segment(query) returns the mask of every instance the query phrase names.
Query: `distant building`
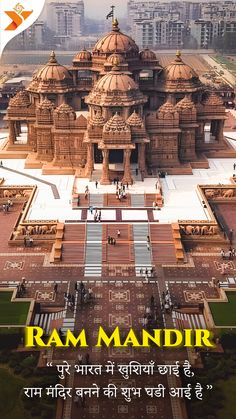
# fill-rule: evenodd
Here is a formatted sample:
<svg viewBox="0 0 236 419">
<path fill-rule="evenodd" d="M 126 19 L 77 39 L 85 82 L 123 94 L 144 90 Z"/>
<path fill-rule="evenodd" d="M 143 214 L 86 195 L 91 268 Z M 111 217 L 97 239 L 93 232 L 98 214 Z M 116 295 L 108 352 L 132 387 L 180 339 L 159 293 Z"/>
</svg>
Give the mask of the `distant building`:
<svg viewBox="0 0 236 419">
<path fill-rule="evenodd" d="M 163 18 L 167 20 L 180 20 L 186 22 L 189 20 L 195 20 L 201 18 L 201 3 L 197 2 L 181 1 L 183 2 L 177 1 L 164 2 L 156 1 L 134 0 L 128 0 L 128 25 L 132 28 L 135 19 L 148 19 Z"/>
<path fill-rule="evenodd" d="M 10 49 L 31 50 L 38 49 L 42 48 L 43 42 L 43 36 L 45 28 L 45 25 L 43 21 L 37 20 L 35 23 L 15 37 L 11 42 L 8 47 Z"/>
<path fill-rule="evenodd" d="M 149 47 L 153 48 L 157 47 L 170 48 L 181 48 L 183 45 L 183 41 L 184 23 L 179 20 L 174 20 L 157 18 L 153 20 L 134 20 L 132 35 L 135 41 L 143 48 Z"/>
<path fill-rule="evenodd" d="M 129 0 L 128 3 L 128 23 L 131 29 L 131 34 L 135 41 L 144 48 L 146 47 L 181 48 L 183 45 L 183 37 L 185 29 L 189 20 L 196 19 L 201 16 L 201 8 L 199 3 L 189 2 L 178 2 L 174 1 L 170 2 L 148 1 Z"/>
<path fill-rule="evenodd" d="M 199 19 L 201 20 L 192 21 L 190 25 L 191 35 L 195 38 L 197 42 L 197 46 L 200 48 L 208 48 L 212 46 L 214 42 L 217 38 L 221 38 L 227 33 L 236 33 L 236 20 L 226 20 L 222 19 L 222 20 L 217 19 L 207 20 Z"/>
<path fill-rule="evenodd" d="M 81 0 L 59 1 L 52 1 L 54 0 L 48 2 L 46 10 L 46 18 L 47 26 L 54 32 L 57 37 L 66 38 L 77 37 L 82 35 L 84 31 L 84 2 Z"/>
</svg>

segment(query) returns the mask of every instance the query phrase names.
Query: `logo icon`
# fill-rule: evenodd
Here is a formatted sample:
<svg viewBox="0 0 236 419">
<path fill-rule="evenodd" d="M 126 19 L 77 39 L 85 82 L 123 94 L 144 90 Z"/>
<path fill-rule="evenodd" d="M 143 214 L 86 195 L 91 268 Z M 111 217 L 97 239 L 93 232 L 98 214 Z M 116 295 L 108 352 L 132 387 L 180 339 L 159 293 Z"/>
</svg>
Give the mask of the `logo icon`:
<svg viewBox="0 0 236 419">
<path fill-rule="evenodd" d="M 34 11 L 26 11 L 24 7 L 19 3 L 17 3 L 15 7 L 14 7 L 12 11 L 5 11 L 5 12 L 12 20 L 12 21 L 5 29 L 5 31 L 13 31 L 17 29 L 33 12 Z"/>
</svg>

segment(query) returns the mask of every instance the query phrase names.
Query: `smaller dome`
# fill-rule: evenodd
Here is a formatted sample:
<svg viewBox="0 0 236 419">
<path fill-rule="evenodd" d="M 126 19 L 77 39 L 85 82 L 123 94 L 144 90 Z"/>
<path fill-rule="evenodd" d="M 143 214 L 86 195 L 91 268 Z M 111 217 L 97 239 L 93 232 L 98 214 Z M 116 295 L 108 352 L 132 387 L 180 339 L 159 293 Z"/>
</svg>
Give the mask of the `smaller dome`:
<svg viewBox="0 0 236 419">
<path fill-rule="evenodd" d="M 122 55 L 118 54 L 113 54 L 108 57 L 107 62 L 108 63 L 113 66 L 118 67 L 125 62 L 124 57 L 123 59 Z"/>
<path fill-rule="evenodd" d="M 104 126 L 104 127 L 103 131 L 108 132 L 129 132 L 130 130 L 129 128 L 121 116 L 117 113 L 112 117 L 110 118 Z"/>
<path fill-rule="evenodd" d="M 139 114 L 134 111 L 129 117 L 126 122 L 127 124 L 128 125 L 134 127 L 142 127 L 143 125 L 143 121 Z"/>
<path fill-rule="evenodd" d="M 103 126 L 105 123 L 105 121 L 101 113 L 97 113 L 97 114 L 93 116 L 90 120 L 90 123 L 93 125 L 99 126 Z"/>
<path fill-rule="evenodd" d="M 221 98 L 217 93 L 213 92 L 211 92 L 209 96 L 208 96 L 204 102 L 204 105 L 209 106 L 223 106 L 223 102 Z M 214 110 L 213 111 L 214 113 Z"/>
<path fill-rule="evenodd" d="M 180 92 L 192 92 L 198 90 L 202 85 L 200 81 L 197 73 L 188 64 L 184 63 L 181 57 L 181 53 L 177 52 L 175 60 L 171 63 L 165 67 L 160 75 L 160 80 L 164 82 L 164 87 L 165 91 Z"/>
<path fill-rule="evenodd" d="M 49 110 L 54 109 L 54 105 L 51 101 L 46 98 L 43 101 L 38 104 L 37 109 L 40 110 Z"/>
<path fill-rule="evenodd" d="M 174 105 L 169 101 L 167 100 L 158 110 L 157 112 L 160 113 L 172 113 L 176 112 Z"/>
<path fill-rule="evenodd" d="M 86 62 L 91 61 L 92 57 L 92 56 L 91 52 L 86 50 L 87 49 L 84 49 L 81 51 L 74 57 L 73 61 L 79 61 Z"/>
<path fill-rule="evenodd" d="M 156 54 L 151 50 L 149 48 L 145 48 L 147 49 L 142 50 L 139 54 L 141 60 L 144 61 L 153 61 L 157 60 Z"/>
<path fill-rule="evenodd" d="M 73 108 L 69 105 L 65 103 L 62 103 L 61 105 L 56 108 L 54 112 L 58 114 L 72 114 L 72 112 L 75 116 L 75 112 Z"/>
<path fill-rule="evenodd" d="M 191 110 L 195 108 L 195 105 L 189 97 L 186 96 L 176 104 L 175 109 L 178 110 L 184 110 L 188 109 Z"/>
<path fill-rule="evenodd" d="M 73 79 L 72 75 L 68 69 L 64 66 L 59 64 L 56 59 L 54 51 L 50 54 L 50 58 L 47 64 L 37 71 L 37 73 L 33 75 L 33 79 L 27 89 L 29 92 L 46 93 L 59 93 L 67 91 L 73 89 Z"/>
<path fill-rule="evenodd" d="M 131 77 L 124 73 L 119 71 L 119 68 L 118 70 L 114 70 L 110 72 L 106 75 L 101 78 L 96 84 L 94 88 L 95 91 L 109 92 L 116 91 L 127 92 L 131 90 L 139 90 L 138 86 Z"/>
<path fill-rule="evenodd" d="M 30 105 L 30 100 L 28 92 L 24 90 L 22 90 L 17 93 L 16 94 L 13 98 L 10 99 L 9 104 L 10 107 L 26 107 Z"/>
</svg>

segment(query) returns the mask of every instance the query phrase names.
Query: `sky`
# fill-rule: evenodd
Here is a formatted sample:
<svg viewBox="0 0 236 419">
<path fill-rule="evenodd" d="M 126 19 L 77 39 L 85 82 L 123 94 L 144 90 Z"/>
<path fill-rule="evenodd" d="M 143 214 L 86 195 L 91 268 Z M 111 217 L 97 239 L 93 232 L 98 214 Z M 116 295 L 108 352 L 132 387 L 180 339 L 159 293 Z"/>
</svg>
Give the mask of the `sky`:
<svg viewBox="0 0 236 419">
<path fill-rule="evenodd" d="M 111 5 L 117 6 L 116 9 L 116 15 L 119 19 L 119 17 L 124 17 L 127 13 L 127 1 L 125 0 L 84 0 L 85 10 L 85 15 L 88 17 L 94 18 L 98 18 L 99 19 L 104 17 L 108 14 L 111 9 L 110 8 Z"/>
</svg>

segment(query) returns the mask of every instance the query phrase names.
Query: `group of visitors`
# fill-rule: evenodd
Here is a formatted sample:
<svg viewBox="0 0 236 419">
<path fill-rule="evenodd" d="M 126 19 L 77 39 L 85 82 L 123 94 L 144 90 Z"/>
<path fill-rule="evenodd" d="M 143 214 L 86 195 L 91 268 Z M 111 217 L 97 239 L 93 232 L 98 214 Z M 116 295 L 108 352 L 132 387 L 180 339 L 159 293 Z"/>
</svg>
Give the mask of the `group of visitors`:
<svg viewBox="0 0 236 419">
<path fill-rule="evenodd" d="M 145 277 L 146 281 L 148 278 L 149 277 L 153 277 L 154 275 L 154 269 L 152 266 L 149 270 L 146 266 L 146 268 L 140 268 L 140 275 L 141 277 Z"/>
<path fill-rule="evenodd" d="M 22 298 L 24 296 L 26 292 L 26 288 L 24 282 L 21 282 L 21 283 L 17 285 L 17 296 L 18 298 Z"/>
<path fill-rule="evenodd" d="M 147 235 L 146 244 L 147 246 L 147 250 L 150 251 L 150 237 L 151 236 Z"/>
<path fill-rule="evenodd" d="M 72 294 L 65 292 L 64 295 L 64 299 L 66 303 L 67 301 L 68 306 L 71 311 L 73 311 L 75 307 L 75 296 Z"/>
<path fill-rule="evenodd" d="M 24 238 L 24 247 L 33 247 L 34 240 L 33 239 L 30 235 L 26 235 Z"/>
<path fill-rule="evenodd" d="M 142 320 L 143 327 L 148 329 L 149 328 L 154 327 L 153 322 L 156 322 L 158 318 L 158 314 L 157 309 L 155 305 L 155 299 L 153 295 L 152 295 L 150 299 L 150 303 L 145 309 L 145 310 L 144 316 Z"/>
<path fill-rule="evenodd" d="M 95 209 L 94 216 L 94 221 L 97 222 L 101 222 L 102 219 L 101 214 L 101 210 L 99 209 L 100 210 Z"/>
<path fill-rule="evenodd" d="M 116 245 L 116 239 L 114 237 L 108 236 L 107 239 L 107 243 L 112 245 Z"/>
<path fill-rule="evenodd" d="M 122 182 L 119 184 L 119 181 L 116 185 L 116 197 L 120 202 L 122 199 L 126 199 L 127 196 L 126 189 L 128 189 L 128 182 L 125 186 Z"/>
<path fill-rule="evenodd" d="M 93 296 L 93 293 L 92 288 L 88 287 L 90 288 L 86 289 L 84 284 L 81 280 L 78 286 L 77 281 L 75 284 L 75 292 L 79 294 L 80 296 L 80 300 L 81 306 L 83 303 L 87 303 L 92 300 Z"/>
<path fill-rule="evenodd" d="M 162 299 L 161 308 L 162 312 L 169 313 L 171 312 L 173 308 L 173 304 L 171 302 L 170 294 L 168 288 L 165 293 L 165 291 L 162 292 Z"/>
<path fill-rule="evenodd" d="M 227 252 L 223 249 L 221 249 L 220 253 L 222 260 L 229 259 L 227 260 L 232 260 L 235 256 L 235 249 L 230 246 L 228 251 Z"/>
<path fill-rule="evenodd" d="M 7 202 L 8 203 L 2 204 L 2 207 L 3 213 L 8 213 L 13 206 L 13 200 L 12 202 L 9 198 Z"/>
</svg>

